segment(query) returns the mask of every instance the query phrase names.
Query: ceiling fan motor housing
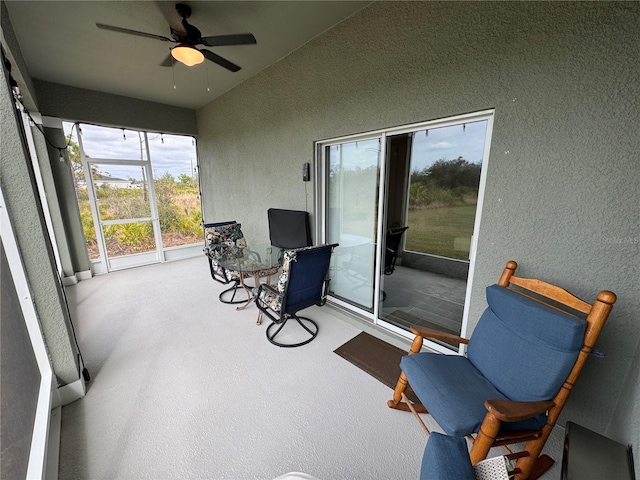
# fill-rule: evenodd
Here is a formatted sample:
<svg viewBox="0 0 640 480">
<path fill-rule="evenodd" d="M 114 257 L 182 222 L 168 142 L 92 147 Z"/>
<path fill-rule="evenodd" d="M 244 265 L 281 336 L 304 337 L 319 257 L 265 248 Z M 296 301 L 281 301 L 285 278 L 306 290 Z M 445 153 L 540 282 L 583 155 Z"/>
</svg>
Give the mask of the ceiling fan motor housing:
<svg viewBox="0 0 640 480">
<path fill-rule="evenodd" d="M 191 15 L 192 10 L 189 6 L 183 3 L 177 3 L 175 6 L 176 12 L 180 15 L 183 20 L 189 18 Z"/>
<path fill-rule="evenodd" d="M 171 35 L 179 44 L 194 46 L 202 43 L 201 38 L 201 31 L 196 27 L 188 23 L 187 20 L 191 15 L 192 9 L 187 5 L 179 2 L 176 6 L 176 10 L 182 18 L 182 25 L 185 31 L 179 31 L 171 28 Z"/>
</svg>

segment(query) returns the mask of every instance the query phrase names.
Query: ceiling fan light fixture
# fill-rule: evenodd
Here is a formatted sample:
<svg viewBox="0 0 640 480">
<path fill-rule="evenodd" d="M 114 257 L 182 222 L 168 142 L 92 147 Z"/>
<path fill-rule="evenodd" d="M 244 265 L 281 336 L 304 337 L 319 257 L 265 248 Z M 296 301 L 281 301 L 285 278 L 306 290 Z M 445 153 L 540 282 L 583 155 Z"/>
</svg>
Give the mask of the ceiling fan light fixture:
<svg viewBox="0 0 640 480">
<path fill-rule="evenodd" d="M 204 55 L 200 51 L 195 48 L 191 46 L 181 44 L 175 47 L 171 50 L 171 54 L 175 59 L 188 66 L 193 66 L 202 63 L 204 60 Z"/>
</svg>

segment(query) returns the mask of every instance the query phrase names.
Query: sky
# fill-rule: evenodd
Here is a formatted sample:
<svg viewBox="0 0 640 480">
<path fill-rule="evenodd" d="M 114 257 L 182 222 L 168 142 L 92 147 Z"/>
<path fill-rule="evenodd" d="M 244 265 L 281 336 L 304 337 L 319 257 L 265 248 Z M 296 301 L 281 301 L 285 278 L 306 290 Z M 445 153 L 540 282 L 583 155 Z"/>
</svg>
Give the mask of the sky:
<svg viewBox="0 0 640 480">
<path fill-rule="evenodd" d="M 456 125 L 419 131 L 415 133 L 412 148 L 412 160 L 411 171 L 419 171 L 440 159 L 456 159 L 461 156 L 470 163 L 482 163 L 483 159 L 485 138 L 487 124 L 487 120 L 483 120 L 462 125 Z"/>
<path fill-rule="evenodd" d="M 461 156 L 471 163 L 482 163 L 487 120 L 468 123 L 419 131 L 414 133 L 412 148 L 412 160 L 411 171 L 419 171 L 440 159 L 455 159 Z M 191 175 L 196 164 L 196 153 L 195 140 L 191 137 L 166 134 L 148 133 L 148 141 L 153 171 L 156 178 L 168 171 L 175 179 L 181 174 Z M 136 131 L 82 124 L 82 140 L 85 151 L 91 158 L 128 159 L 140 160 L 141 156 L 139 135 Z M 363 168 L 377 164 L 378 139 L 368 140 L 343 144 L 343 168 L 353 168 L 357 166 Z M 141 180 L 141 171 L 139 167 L 108 165 L 98 168 L 102 172 L 118 178 Z M 65 134 L 69 134 L 73 124 L 64 122 Z M 73 128 L 72 139 L 77 143 L 77 128 Z M 142 148 L 142 158 L 146 159 L 146 149 Z"/>
<path fill-rule="evenodd" d="M 167 134 L 148 133 L 149 148 L 154 177 L 160 177 L 167 171 L 176 179 L 181 173 L 191 176 L 197 162 L 195 141 L 192 137 Z M 141 153 L 139 135 L 136 131 L 81 124 L 83 149 L 91 158 L 99 158 L 141 160 Z M 98 169 L 103 173 L 108 173 L 114 177 L 127 179 L 131 177 L 139 180 L 141 176 L 140 167 L 105 165 Z M 64 122 L 65 136 L 72 131 L 72 123 Z M 72 140 L 78 144 L 78 137 L 77 128 L 73 128 Z M 143 145 L 142 154 L 142 159 L 147 159 L 146 150 Z"/>
<path fill-rule="evenodd" d="M 451 160 L 461 157 L 471 163 L 482 163 L 483 159 L 487 120 L 461 124 L 418 131 L 414 132 L 411 161 L 411 171 L 419 171 L 441 159 Z M 343 168 L 352 169 L 358 167 L 363 169 L 372 166 L 377 166 L 380 143 L 378 138 L 342 144 L 342 162 Z M 334 145 L 331 149 L 331 156 L 332 162 L 340 162 L 335 157 L 340 150 Z"/>
</svg>

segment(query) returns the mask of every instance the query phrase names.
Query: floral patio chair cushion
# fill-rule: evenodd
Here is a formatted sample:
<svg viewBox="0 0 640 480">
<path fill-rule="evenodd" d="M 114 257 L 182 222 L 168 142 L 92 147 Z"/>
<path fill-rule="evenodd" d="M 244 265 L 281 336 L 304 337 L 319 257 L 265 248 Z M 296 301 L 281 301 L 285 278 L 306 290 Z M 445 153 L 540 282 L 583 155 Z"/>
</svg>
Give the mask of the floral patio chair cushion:
<svg viewBox="0 0 640 480">
<path fill-rule="evenodd" d="M 240 224 L 234 222 L 222 225 L 205 227 L 205 243 L 204 252 L 209 257 L 214 278 L 227 283 L 239 279 L 239 272 L 230 271 L 222 266 L 219 262 L 220 258 L 233 256 L 240 257 L 243 253 L 243 248 L 246 247 L 246 241 L 242 232 Z"/>
<path fill-rule="evenodd" d="M 297 260 L 297 250 L 286 250 L 283 255 L 282 271 L 276 284 L 271 285 L 272 289 L 261 289 L 259 299 L 262 304 L 267 305 L 274 311 L 279 313 L 281 309 L 283 294 L 285 293 L 289 278 L 290 263 Z M 257 294 L 257 290 L 253 294 Z"/>
<path fill-rule="evenodd" d="M 241 224 L 235 223 L 231 223 L 223 226 L 214 226 L 205 228 L 205 237 L 206 241 L 205 252 L 211 259 L 215 261 L 225 256 L 235 255 L 236 256 L 241 255 L 241 249 L 246 246 L 246 241 L 241 230 Z M 219 267 L 216 261 L 216 267 Z"/>
<path fill-rule="evenodd" d="M 239 277 L 238 272 L 226 270 L 223 266 L 219 264 L 217 259 L 212 259 L 213 267 L 215 274 L 222 278 L 226 279 L 227 281 L 231 281 Z"/>
</svg>

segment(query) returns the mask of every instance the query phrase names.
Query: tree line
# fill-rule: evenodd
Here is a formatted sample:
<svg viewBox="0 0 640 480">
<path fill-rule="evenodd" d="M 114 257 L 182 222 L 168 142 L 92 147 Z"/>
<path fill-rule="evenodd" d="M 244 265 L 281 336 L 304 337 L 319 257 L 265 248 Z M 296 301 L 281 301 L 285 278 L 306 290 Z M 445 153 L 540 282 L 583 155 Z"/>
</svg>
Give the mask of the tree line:
<svg viewBox="0 0 640 480">
<path fill-rule="evenodd" d="M 481 164 L 471 163 L 460 156 L 455 159 L 439 159 L 430 166 L 412 172 L 411 176 L 409 202 L 411 208 L 422 208 L 471 203 L 477 200 L 481 169 Z"/>
</svg>

